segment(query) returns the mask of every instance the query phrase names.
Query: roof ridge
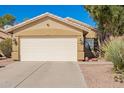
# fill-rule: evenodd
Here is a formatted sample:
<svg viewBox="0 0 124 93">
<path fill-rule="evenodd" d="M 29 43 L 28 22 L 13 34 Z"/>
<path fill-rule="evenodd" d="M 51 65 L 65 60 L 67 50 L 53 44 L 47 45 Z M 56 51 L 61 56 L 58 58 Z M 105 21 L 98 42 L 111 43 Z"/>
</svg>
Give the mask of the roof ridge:
<svg viewBox="0 0 124 93">
<path fill-rule="evenodd" d="M 44 15 L 51 15 L 49 14 L 51 13 L 47 12 L 45 13 L 44 13 L 40 15 L 34 17 L 25 21 L 19 23 L 11 27 L 6 29 L 7 30 L 8 30 L 15 27 L 25 23 L 31 21 Z"/>
<path fill-rule="evenodd" d="M 45 13 L 40 15 L 32 18 L 23 22 L 11 27 L 5 30 L 8 32 L 9 32 L 15 29 L 20 27 L 25 26 L 25 25 L 38 20 L 42 18 L 47 17 L 47 16 L 52 18 L 63 22 L 67 24 L 69 24 L 83 30 L 83 28 L 85 32 L 88 32 L 88 29 L 84 28 L 83 27 L 79 25 L 66 20 L 64 20 L 64 18 L 58 16 L 48 12 Z"/>
<path fill-rule="evenodd" d="M 9 30 L 13 28 L 21 25 L 34 20 L 37 20 L 44 16 L 50 16 L 54 17 L 52 16 L 59 17 L 49 12 L 45 12 L 45 13 L 39 15 L 27 20 L 17 24 L 9 28 L 8 28 L 4 30 Z M 58 17 L 61 19 L 63 18 Z"/>
</svg>

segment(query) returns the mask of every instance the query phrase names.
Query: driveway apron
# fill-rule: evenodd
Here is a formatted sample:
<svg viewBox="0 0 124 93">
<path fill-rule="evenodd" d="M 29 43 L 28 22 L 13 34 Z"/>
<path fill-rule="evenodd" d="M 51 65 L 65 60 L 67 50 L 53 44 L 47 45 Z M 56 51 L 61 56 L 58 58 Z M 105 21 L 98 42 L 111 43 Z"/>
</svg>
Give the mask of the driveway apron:
<svg viewBox="0 0 124 93">
<path fill-rule="evenodd" d="M 86 83 L 82 74 L 79 67 L 77 62 L 17 62 L 12 64 L 11 64 L 4 68 L 0 69 L 0 87 L 9 87 L 16 88 L 14 87 L 21 88 L 80 88 L 87 87 Z"/>
</svg>

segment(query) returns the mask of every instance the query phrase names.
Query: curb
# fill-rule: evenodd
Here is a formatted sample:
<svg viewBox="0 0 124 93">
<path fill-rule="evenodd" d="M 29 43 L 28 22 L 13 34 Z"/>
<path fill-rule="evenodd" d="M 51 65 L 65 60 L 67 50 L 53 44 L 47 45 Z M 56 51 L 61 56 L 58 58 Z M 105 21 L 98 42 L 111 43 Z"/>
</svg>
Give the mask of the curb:
<svg viewBox="0 0 124 93">
<path fill-rule="evenodd" d="M 83 74 L 80 68 L 78 63 L 74 63 L 77 67 L 77 68 L 79 71 L 80 77 L 81 75 L 81 80 L 83 83 L 82 89 L 83 88 L 88 88 L 88 86 L 85 79 Z"/>
<path fill-rule="evenodd" d="M 111 65 L 114 63 L 110 62 L 101 62 L 97 61 L 99 62 L 80 62 L 77 64 L 88 64 L 89 65 L 98 64 L 101 65 L 99 64 Z"/>
</svg>

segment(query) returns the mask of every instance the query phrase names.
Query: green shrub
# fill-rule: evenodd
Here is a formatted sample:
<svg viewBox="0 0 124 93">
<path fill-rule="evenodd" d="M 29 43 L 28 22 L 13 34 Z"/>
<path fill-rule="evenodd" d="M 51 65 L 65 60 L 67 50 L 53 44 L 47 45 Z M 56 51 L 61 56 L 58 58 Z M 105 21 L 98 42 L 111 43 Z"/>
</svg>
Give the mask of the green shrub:
<svg viewBox="0 0 124 93">
<path fill-rule="evenodd" d="M 8 38 L 6 39 L 1 42 L 0 43 L 0 49 L 4 55 L 8 58 L 12 57 L 11 56 L 12 48 L 12 40 Z"/>
<path fill-rule="evenodd" d="M 115 38 L 110 41 L 108 41 L 103 45 L 102 49 L 104 52 L 104 57 L 108 60 L 113 62 L 115 70 L 124 70 L 124 37 L 117 37 L 119 38 Z"/>
</svg>

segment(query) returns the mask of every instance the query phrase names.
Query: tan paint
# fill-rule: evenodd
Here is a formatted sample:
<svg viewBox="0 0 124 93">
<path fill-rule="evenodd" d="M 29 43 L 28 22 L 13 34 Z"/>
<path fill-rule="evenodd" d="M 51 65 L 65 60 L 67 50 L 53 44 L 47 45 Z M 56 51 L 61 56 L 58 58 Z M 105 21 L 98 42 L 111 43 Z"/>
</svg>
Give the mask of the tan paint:
<svg viewBox="0 0 124 93">
<path fill-rule="evenodd" d="M 78 60 L 80 61 L 84 60 L 84 52 L 79 52 L 78 50 Z"/>
<path fill-rule="evenodd" d="M 78 31 L 83 32 L 83 30 L 78 29 L 74 27 L 63 23 L 55 20 L 53 19 L 48 18 L 44 18 L 44 19 L 31 23 L 25 26 L 19 28 L 15 30 L 13 30 L 13 34 L 14 33 L 18 34 L 19 31 L 19 34 L 21 30 L 21 32 L 25 31 L 24 32 L 28 30 L 33 30 L 46 29 L 47 28 L 48 29 L 52 29 L 50 28 L 55 29 L 60 29 L 67 30 L 68 32 L 68 30 L 72 32 L 77 32 L 78 33 L 80 32 Z"/>
<path fill-rule="evenodd" d="M 86 38 L 97 38 L 97 33 L 95 31 L 89 30 L 89 32 L 86 36 Z"/>
<path fill-rule="evenodd" d="M 35 29 L 32 28 L 31 30 L 25 30 L 14 34 L 14 36 L 33 36 L 35 35 L 39 36 L 37 35 L 42 36 L 61 36 L 66 35 L 64 36 L 68 35 L 73 36 L 77 36 L 81 34 L 81 32 L 77 32 L 69 30 L 61 29 L 47 28 L 41 29 L 43 28 Z"/>
<path fill-rule="evenodd" d="M 15 51 L 17 52 L 12 52 L 12 58 L 14 61 L 18 61 L 19 59 L 19 54 L 18 53 L 20 52 Z"/>
<path fill-rule="evenodd" d="M 13 33 L 13 31 L 23 27 L 26 25 L 31 25 L 33 23 L 38 23 L 39 22 L 48 19 L 46 20 L 50 19 L 58 22 L 71 27 L 78 29 L 82 31 L 83 31 L 84 34 L 87 34 L 88 32 L 88 30 L 83 27 L 73 23 L 66 20 L 63 19 L 65 18 L 62 18 L 50 13 L 44 13 L 44 14 L 37 16 L 31 19 L 25 21 L 14 26 L 5 30 L 8 31 L 6 32 Z"/>
<path fill-rule="evenodd" d="M 36 36 L 43 37 L 76 37 L 78 41 L 78 45 L 77 43 L 78 48 L 77 53 L 78 51 L 77 55 L 79 60 L 83 60 L 84 58 L 84 51 L 83 53 L 84 48 L 81 42 L 84 41 L 83 36 L 84 33 L 82 33 L 84 32 L 76 28 L 69 26 L 66 24 L 61 23 L 51 19 L 45 19 L 43 20 L 38 21 L 35 23 L 33 23 L 20 28 L 13 31 L 13 39 L 16 39 L 17 45 L 13 42 L 13 49 L 12 56 L 13 60 L 20 60 L 20 37 L 38 37 Z"/>
<path fill-rule="evenodd" d="M 67 18 L 69 17 L 65 18 L 65 20 L 67 20 L 73 23 L 75 23 L 87 29 L 88 29 L 88 35 L 87 33 L 86 38 L 97 38 L 98 31 L 94 28 L 91 26 L 80 21 L 72 18 Z"/>
</svg>

